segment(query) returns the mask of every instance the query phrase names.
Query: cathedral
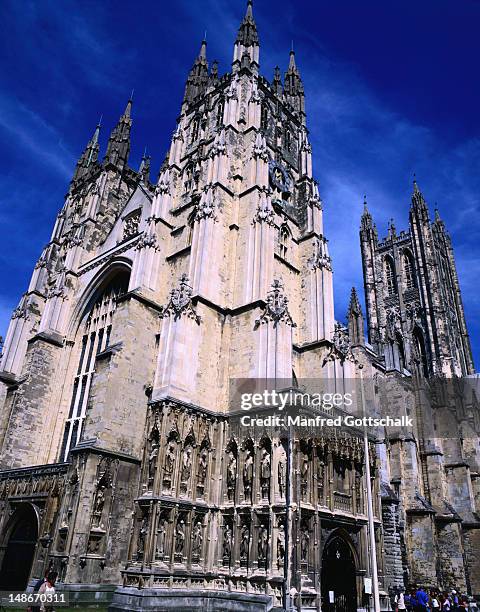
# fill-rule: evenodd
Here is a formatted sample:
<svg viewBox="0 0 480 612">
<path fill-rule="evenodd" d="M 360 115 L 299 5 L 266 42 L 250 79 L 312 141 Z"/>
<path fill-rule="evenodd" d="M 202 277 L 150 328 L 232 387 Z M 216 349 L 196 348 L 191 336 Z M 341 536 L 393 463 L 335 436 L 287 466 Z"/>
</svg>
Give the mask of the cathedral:
<svg viewBox="0 0 480 612">
<path fill-rule="evenodd" d="M 0 590 L 24 590 L 50 568 L 57 570 L 61 587 L 80 608 L 95 604 L 111 611 L 162 610 L 350 612 L 373 608 L 372 579 L 377 573 L 381 609 L 389 610 L 392 593 L 416 584 L 480 595 L 480 421 L 472 356 L 451 240 L 437 210 L 433 217 L 415 180 L 406 230 L 397 232 L 392 222 L 385 238 L 380 238 L 366 202 L 360 224 L 366 315 L 353 288 L 347 313 L 334 314 L 333 268 L 322 218 L 323 205 L 313 173 L 303 82 L 292 50 L 284 76 L 277 67 L 271 81 L 260 75 L 260 42 L 250 0 L 235 39 L 230 73 L 220 74 L 216 61 L 209 65 L 205 40 L 189 73 L 179 117 L 157 181 L 152 183 L 148 156 L 136 170 L 129 166 L 132 99 L 112 130 L 102 159 L 97 127 L 77 163 L 65 201 L 8 328 L 0 364 Z M 369 408 L 378 414 L 409 415 L 412 425 L 401 430 L 383 427 L 367 434 L 357 428 L 240 427 L 232 387 L 243 388 L 249 382 L 293 390 L 311 381 L 325 381 L 337 391 L 360 384 Z"/>
</svg>

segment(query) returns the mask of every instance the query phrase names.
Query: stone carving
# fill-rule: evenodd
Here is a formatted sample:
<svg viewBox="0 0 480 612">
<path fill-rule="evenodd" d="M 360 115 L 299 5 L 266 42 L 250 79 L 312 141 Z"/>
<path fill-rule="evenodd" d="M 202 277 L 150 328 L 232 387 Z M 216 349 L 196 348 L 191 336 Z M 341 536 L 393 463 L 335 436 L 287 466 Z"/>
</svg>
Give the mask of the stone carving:
<svg viewBox="0 0 480 612">
<path fill-rule="evenodd" d="M 262 497 L 264 498 L 268 498 L 270 489 L 271 465 L 270 453 L 266 449 L 262 449 L 262 455 L 260 469 L 260 481 Z"/>
<path fill-rule="evenodd" d="M 301 483 L 301 489 L 302 499 L 306 499 L 308 495 L 309 473 L 309 459 L 308 455 L 304 453 L 303 456 L 301 465 L 300 469 Z"/>
<path fill-rule="evenodd" d="M 260 196 L 260 200 L 254 217 L 252 223 L 264 223 L 274 228 L 275 224 L 275 214 L 272 207 L 268 197 L 264 191 Z"/>
<path fill-rule="evenodd" d="M 167 527 L 167 521 L 165 517 L 161 516 L 159 521 L 157 530 L 156 549 L 156 558 L 162 560 L 165 554 L 166 535 Z"/>
<path fill-rule="evenodd" d="M 258 560 L 259 566 L 261 565 L 265 566 L 266 565 L 268 545 L 268 529 L 265 523 L 261 523 L 259 528 L 258 537 Z"/>
<path fill-rule="evenodd" d="M 253 157 L 258 158 L 264 161 L 268 161 L 268 153 L 266 140 L 264 135 L 260 132 L 258 132 L 253 146 Z"/>
<path fill-rule="evenodd" d="M 141 214 L 139 210 L 134 212 L 124 219 L 124 227 L 123 238 L 127 239 L 133 236 L 138 233 Z"/>
<path fill-rule="evenodd" d="M 224 524 L 223 535 L 223 558 L 224 564 L 228 564 L 230 561 L 233 544 L 233 531 L 231 526 L 228 522 Z"/>
<path fill-rule="evenodd" d="M 157 466 L 158 457 L 159 451 L 159 446 L 158 439 L 154 438 L 151 444 L 151 448 L 148 460 L 148 485 L 150 489 L 153 485 L 154 478 Z"/>
<path fill-rule="evenodd" d="M 188 446 L 184 449 L 182 457 L 181 474 L 181 481 L 185 483 L 189 480 L 191 474 L 192 462 L 192 450 L 191 446 Z"/>
<path fill-rule="evenodd" d="M 199 221 L 203 219 L 210 219 L 216 220 L 215 205 L 213 194 L 213 190 L 211 187 L 207 186 L 204 191 L 196 208 L 195 220 Z"/>
<path fill-rule="evenodd" d="M 247 447 L 245 461 L 243 471 L 243 477 L 244 495 L 246 499 L 250 499 L 252 494 L 253 472 L 253 466 L 254 462 L 253 455 L 253 450 Z"/>
<path fill-rule="evenodd" d="M 278 527 L 277 538 L 277 567 L 280 568 L 284 566 L 285 560 L 285 551 L 286 553 L 285 544 L 285 531 L 283 522 L 279 521 Z"/>
<path fill-rule="evenodd" d="M 280 497 L 284 497 L 286 492 L 286 455 L 282 445 L 279 454 L 277 469 L 277 478 Z"/>
<path fill-rule="evenodd" d="M 200 518 L 195 524 L 193 529 L 192 538 L 192 556 L 193 560 L 197 560 L 198 561 L 201 555 L 202 550 L 203 538 L 203 524 Z"/>
<path fill-rule="evenodd" d="M 199 454 L 197 473 L 197 487 L 201 489 L 202 493 L 204 488 L 207 477 L 208 467 L 208 449 L 203 447 Z"/>
<path fill-rule="evenodd" d="M 266 304 L 264 312 L 259 319 L 256 320 L 254 329 L 256 329 L 262 324 L 273 322 L 273 326 L 276 327 L 281 321 L 292 327 L 296 327 L 296 325 L 293 321 L 288 309 L 288 299 L 284 292 L 283 283 L 279 280 L 275 279 L 271 285 L 271 289 L 267 295 Z"/>
<path fill-rule="evenodd" d="M 240 539 L 240 559 L 246 562 L 249 553 L 250 533 L 250 527 L 248 523 L 244 522 L 241 528 Z"/>
<path fill-rule="evenodd" d="M 175 532 L 175 555 L 180 557 L 183 555 L 185 544 L 185 521 L 181 515 L 177 521 Z"/>
<path fill-rule="evenodd" d="M 314 240 L 313 247 L 313 253 L 308 262 L 309 267 L 313 270 L 318 269 L 325 269 L 330 271 L 332 270 L 331 259 L 328 249 L 328 241 L 322 236 Z"/>
<path fill-rule="evenodd" d="M 97 486 L 94 502 L 93 511 L 93 518 L 92 525 L 95 527 L 99 527 L 101 523 L 102 516 L 105 503 L 105 495 L 106 483 L 102 482 Z"/>
<path fill-rule="evenodd" d="M 300 536 L 301 561 L 305 563 L 308 559 L 308 555 L 310 536 L 308 525 L 306 522 L 302 524 Z"/>
<path fill-rule="evenodd" d="M 171 488 L 173 480 L 173 474 L 174 466 L 176 458 L 176 445 L 174 441 L 170 441 L 167 448 L 165 455 L 163 471 L 163 484 L 164 488 L 168 490 Z"/>
<path fill-rule="evenodd" d="M 137 541 L 137 559 L 140 560 L 144 558 L 145 548 L 145 542 L 148 529 L 148 514 L 143 514 L 140 524 Z"/>
<path fill-rule="evenodd" d="M 174 321 L 180 319 L 183 314 L 192 319 L 198 324 L 200 324 L 201 318 L 196 312 L 192 303 L 192 288 L 189 284 L 189 279 L 186 274 L 182 274 L 179 281 L 179 285 L 171 291 L 168 303 L 163 309 L 160 316 L 162 318 L 173 316 Z"/>
<path fill-rule="evenodd" d="M 234 500 L 236 484 L 237 467 L 237 463 L 236 458 L 232 450 L 228 455 L 227 478 L 227 495 L 229 500 Z"/>
</svg>

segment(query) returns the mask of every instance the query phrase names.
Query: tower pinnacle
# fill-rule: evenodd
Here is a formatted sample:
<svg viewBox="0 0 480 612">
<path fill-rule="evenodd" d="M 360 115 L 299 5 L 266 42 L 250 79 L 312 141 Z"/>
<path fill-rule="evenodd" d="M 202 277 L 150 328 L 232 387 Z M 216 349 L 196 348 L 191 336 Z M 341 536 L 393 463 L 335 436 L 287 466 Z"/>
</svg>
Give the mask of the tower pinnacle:
<svg viewBox="0 0 480 612">
<path fill-rule="evenodd" d="M 93 163 L 97 161 L 99 149 L 99 142 L 98 142 L 100 130 L 100 121 L 96 127 L 94 132 L 85 149 L 79 159 L 76 166 L 75 172 L 73 177 L 73 181 L 77 180 L 87 172 L 89 166 Z"/>
<path fill-rule="evenodd" d="M 132 96 L 130 96 L 124 112 L 120 118 L 118 124 L 112 131 L 108 141 L 107 150 L 105 157 L 105 162 L 117 166 L 120 170 L 127 164 L 130 148 L 130 133 L 132 122 L 131 116 L 132 104 Z"/>
<path fill-rule="evenodd" d="M 289 63 L 288 68 L 285 74 L 284 85 L 284 91 L 288 101 L 294 110 L 304 114 L 305 109 L 304 104 L 304 88 L 302 80 L 295 61 L 295 53 L 292 48 L 289 55 Z"/>
<path fill-rule="evenodd" d="M 207 44 L 205 36 L 201 42 L 200 51 L 188 75 L 185 89 L 184 102 L 191 102 L 196 98 L 203 93 L 208 85 L 209 75 L 207 57 Z"/>
<path fill-rule="evenodd" d="M 252 0 L 248 0 L 247 5 L 246 13 L 240 25 L 235 42 L 233 62 L 234 69 L 238 69 L 241 64 L 246 65 L 243 57 L 246 53 L 250 61 L 258 67 L 259 63 L 259 39 L 256 24 L 253 15 L 253 4 Z"/>
</svg>

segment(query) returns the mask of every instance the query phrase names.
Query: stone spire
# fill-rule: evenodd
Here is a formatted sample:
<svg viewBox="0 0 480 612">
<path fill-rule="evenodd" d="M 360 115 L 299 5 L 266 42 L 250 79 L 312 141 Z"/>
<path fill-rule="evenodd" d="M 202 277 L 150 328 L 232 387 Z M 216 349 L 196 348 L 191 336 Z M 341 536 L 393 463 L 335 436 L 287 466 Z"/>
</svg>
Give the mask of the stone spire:
<svg viewBox="0 0 480 612">
<path fill-rule="evenodd" d="M 359 344 L 364 345 L 364 320 L 361 306 L 355 287 L 352 287 L 349 306 L 347 314 L 349 335 L 352 345 Z"/>
<path fill-rule="evenodd" d="M 99 122 L 92 136 L 77 163 L 72 181 L 76 181 L 85 174 L 92 163 L 96 162 L 98 158 L 99 148 L 98 140 L 101 126 Z"/>
<path fill-rule="evenodd" d="M 209 78 L 209 72 L 207 58 L 207 43 L 205 37 L 201 43 L 200 51 L 188 75 L 185 89 L 184 102 L 190 103 L 205 91 L 208 86 Z"/>
<path fill-rule="evenodd" d="M 107 150 L 104 160 L 106 164 L 112 164 L 122 170 L 127 163 L 130 149 L 130 134 L 132 122 L 131 115 L 132 105 L 133 101 L 131 96 L 127 103 L 125 110 L 117 125 L 112 131 L 108 141 Z"/>
<path fill-rule="evenodd" d="M 427 219 L 429 218 L 429 214 L 427 205 L 423 195 L 418 186 L 415 175 L 414 176 L 413 187 L 413 191 L 411 201 L 411 212 L 416 213 L 422 218 Z"/>
<path fill-rule="evenodd" d="M 253 4 L 252 0 L 248 0 L 246 13 L 240 25 L 237 35 L 234 48 L 233 66 L 236 71 L 241 65 L 245 67 L 245 60 L 244 55 L 246 54 L 250 62 L 256 65 L 257 69 L 259 64 L 259 39 L 256 24 L 253 15 Z"/>
<path fill-rule="evenodd" d="M 295 110 L 302 112 L 305 110 L 304 103 L 304 88 L 302 80 L 295 61 L 295 53 L 292 48 L 290 52 L 289 64 L 288 69 L 285 74 L 284 85 L 284 92 L 288 101 Z"/>
<path fill-rule="evenodd" d="M 142 182 L 146 184 L 150 183 L 150 164 L 151 158 L 146 153 L 146 149 L 145 149 L 141 162 L 139 169 L 139 173 L 141 177 Z"/>
</svg>

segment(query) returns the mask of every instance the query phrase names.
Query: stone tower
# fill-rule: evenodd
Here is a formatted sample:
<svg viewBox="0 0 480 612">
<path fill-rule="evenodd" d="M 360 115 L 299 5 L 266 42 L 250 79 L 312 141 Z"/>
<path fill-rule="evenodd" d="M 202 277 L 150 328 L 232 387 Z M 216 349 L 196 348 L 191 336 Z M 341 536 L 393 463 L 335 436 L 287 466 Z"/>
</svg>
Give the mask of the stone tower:
<svg viewBox="0 0 480 612">
<path fill-rule="evenodd" d="M 383 360 L 387 344 L 385 307 L 393 308 L 377 285 L 379 244 L 367 212 L 362 222 L 363 248 L 374 263 L 366 264 L 367 316 L 379 352 L 365 341 L 363 316 L 357 294 L 352 290 L 347 326 L 334 319 L 331 260 L 322 222 L 323 206 L 313 174 L 302 79 L 292 50 L 283 77 L 277 67 L 271 81 L 260 75 L 260 43 L 250 0 L 234 43 L 231 69 L 221 76 L 216 63 L 209 65 L 205 40 L 188 75 L 178 121 L 156 183 L 150 181 L 150 160 L 144 156 L 138 171 L 129 166 L 132 100 L 110 134 L 105 157 L 99 161 L 99 126 L 82 154 L 52 235 L 33 272 L 31 283 L 12 317 L 1 361 L 0 462 L 0 588 L 20 587 L 53 566 L 76 603 L 111 602 L 111 611 L 147 609 L 280 610 L 300 605 L 304 611 L 328 610 L 332 591 L 336 602 L 351 610 L 365 607 L 365 580 L 370 571 L 367 530 L 366 461 L 369 456 L 381 597 L 386 605 L 388 590 L 412 580 L 465 584 L 474 571 L 478 542 L 473 534 L 463 561 L 461 520 L 476 534 L 474 470 L 459 459 L 449 485 L 434 479 L 437 450 L 423 463 L 418 427 L 403 436 L 371 435 L 365 446 L 362 434 L 352 427 L 289 430 L 235 425 L 240 405 L 232 391 L 246 382 L 291 390 L 309 380 L 344 392 L 364 381 L 372 411 L 380 414 L 379 380 L 392 386 L 396 412 L 417 406 L 415 385 L 399 365 L 412 352 L 420 365 L 447 362 L 447 344 L 442 344 L 437 362 L 429 362 L 429 315 L 420 310 L 427 299 L 416 285 L 418 304 L 412 299 L 411 336 L 423 332 L 425 360 L 407 346 L 394 350 L 404 329 L 394 317 L 392 349 Z M 444 239 L 444 251 L 453 263 L 446 236 L 437 221 L 412 242 L 412 260 Z M 439 542 L 461 542 L 453 563 L 443 568 Z M 462 508 L 446 516 L 444 501 L 461 500 Z M 438 538 L 434 516 L 450 526 Z M 420 529 L 426 538 L 423 548 L 413 541 Z M 323 404 L 315 414 L 331 416 Z M 398 297 L 398 313 L 408 311 Z M 443 328 L 438 338 L 453 340 Z M 471 446 L 472 467 L 478 451 Z"/>
<path fill-rule="evenodd" d="M 392 219 L 385 239 L 379 241 L 376 228 L 365 202 L 360 231 L 369 340 L 384 356 L 387 369 L 409 369 L 416 363 L 425 375 L 465 376 L 474 373 L 472 356 L 451 240 L 436 210 L 434 221 L 430 220 L 428 208 L 423 195 L 414 181 L 409 220 L 409 230 L 397 233 Z"/>
</svg>

